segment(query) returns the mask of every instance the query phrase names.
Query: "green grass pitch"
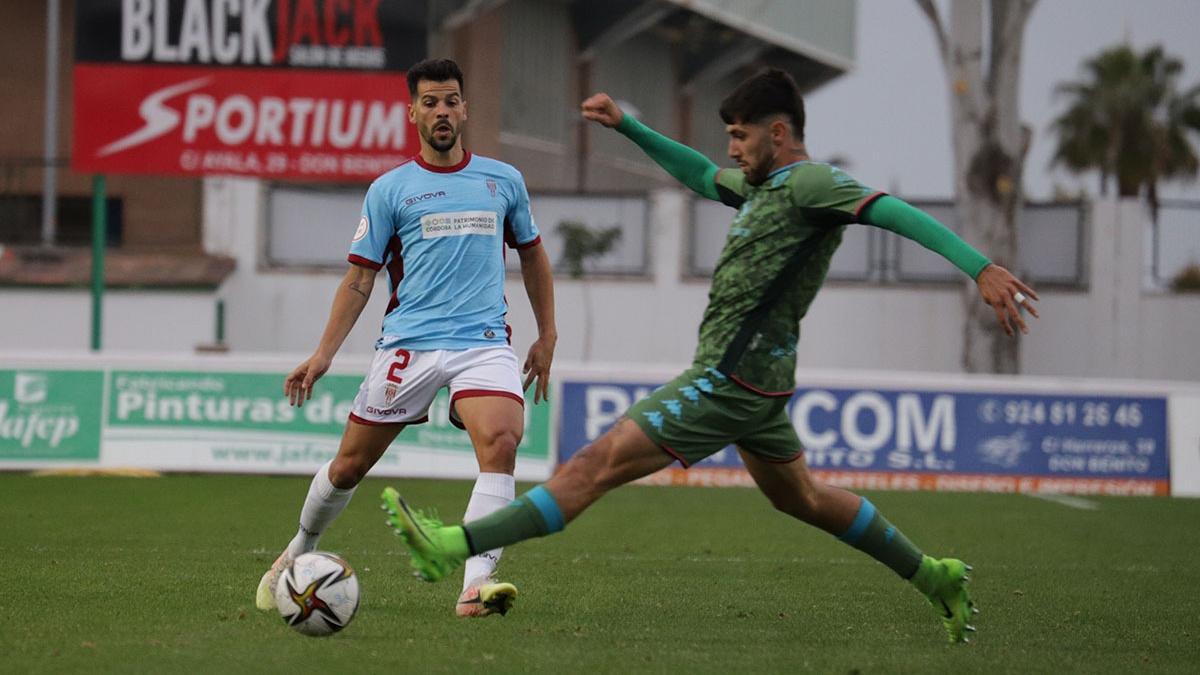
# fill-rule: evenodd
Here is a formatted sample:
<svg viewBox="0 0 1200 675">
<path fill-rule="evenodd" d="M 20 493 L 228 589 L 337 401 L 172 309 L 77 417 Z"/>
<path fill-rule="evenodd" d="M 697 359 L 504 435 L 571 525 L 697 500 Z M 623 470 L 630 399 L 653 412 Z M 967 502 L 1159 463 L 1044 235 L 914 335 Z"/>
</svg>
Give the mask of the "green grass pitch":
<svg viewBox="0 0 1200 675">
<path fill-rule="evenodd" d="M 364 596 L 358 616 L 344 632 L 326 639 L 307 638 L 289 630 L 276 614 L 255 611 L 252 596 L 260 575 L 291 536 L 309 479 L 296 477 L 39 478 L 0 473 L 0 672 L 621 672 L 956 672 L 1196 672 L 1200 665 L 1200 500 L 1096 497 L 1094 511 L 1022 496 L 912 493 L 870 493 L 878 508 L 932 554 L 960 556 L 975 565 L 972 588 L 982 610 L 971 645 L 947 645 L 936 616 L 917 593 L 879 564 L 822 533 L 772 511 L 756 490 L 626 487 L 608 496 L 560 535 L 510 548 L 503 559 L 503 578 L 517 584 L 522 594 L 510 615 L 466 622 L 452 616 L 459 580 L 426 585 L 409 575 L 406 556 L 383 523 L 376 496 L 386 483 L 396 484 L 411 502 L 461 515 L 470 488 L 467 482 L 367 480 L 321 546 L 346 557 L 359 573 Z"/>
</svg>

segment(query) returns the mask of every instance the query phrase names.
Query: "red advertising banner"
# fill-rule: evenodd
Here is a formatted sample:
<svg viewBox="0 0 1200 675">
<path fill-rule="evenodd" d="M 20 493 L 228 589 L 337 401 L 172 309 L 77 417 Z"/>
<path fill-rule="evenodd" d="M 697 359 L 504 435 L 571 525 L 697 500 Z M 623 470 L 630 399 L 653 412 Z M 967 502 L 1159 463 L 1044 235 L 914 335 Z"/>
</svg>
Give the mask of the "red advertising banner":
<svg viewBox="0 0 1200 675">
<path fill-rule="evenodd" d="M 72 169 L 83 172 L 190 175 L 224 174 L 327 181 L 367 181 L 404 161 L 418 151 L 415 130 L 407 122 L 408 95 L 404 71 L 426 53 L 426 4 L 388 0 L 90 0 L 76 3 Z"/>
<path fill-rule="evenodd" d="M 947 475 L 935 473 L 834 471 L 812 470 L 812 475 L 820 482 L 852 490 L 917 490 L 1030 494 L 1062 494 L 1116 496 L 1170 496 L 1170 479 L 1131 480 L 1127 479 L 1059 478 L 1030 476 L 962 475 Z M 645 485 L 709 487 L 757 487 L 754 480 L 745 469 L 714 466 L 698 466 L 688 469 L 669 467 L 635 482 Z"/>
<path fill-rule="evenodd" d="M 403 72 L 384 72 L 77 63 L 74 72 L 75 117 L 72 168 L 82 172 L 196 175 L 225 174 L 332 181 L 367 181 L 405 161 L 419 150 L 416 132 L 407 119 L 408 92 Z"/>
</svg>

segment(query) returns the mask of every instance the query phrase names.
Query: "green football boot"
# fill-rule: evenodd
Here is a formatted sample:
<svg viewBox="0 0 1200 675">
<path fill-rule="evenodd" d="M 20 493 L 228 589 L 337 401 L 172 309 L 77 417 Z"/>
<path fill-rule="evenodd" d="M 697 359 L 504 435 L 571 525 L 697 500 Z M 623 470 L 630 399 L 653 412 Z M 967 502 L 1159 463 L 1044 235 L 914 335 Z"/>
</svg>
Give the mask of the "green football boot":
<svg viewBox="0 0 1200 675">
<path fill-rule="evenodd" d="M 959 560 L 950 558 L 937 560 L 925 555 L 913 580 L 914 584 L 923 591 L 934 609 L 939 615 L 951 643 L 970 642 L 967 633 L 977 630 L 970 622 L 978 612 L 966 588 L 972 567 Z"/>
<path fill-rule="evenodd" d="M 438 581 L 463 564 L 470 554 L 462 527 L 445 527 L 440 520 L 410 508 L 394 488 L 386 487 L 381 496 L 383 501 L 381 508 L 389 515 L 385 523 L 405 541 L 411 555 L 411 565 L 415 571 L 415 576 L 429 582 Z"/>
</svg>

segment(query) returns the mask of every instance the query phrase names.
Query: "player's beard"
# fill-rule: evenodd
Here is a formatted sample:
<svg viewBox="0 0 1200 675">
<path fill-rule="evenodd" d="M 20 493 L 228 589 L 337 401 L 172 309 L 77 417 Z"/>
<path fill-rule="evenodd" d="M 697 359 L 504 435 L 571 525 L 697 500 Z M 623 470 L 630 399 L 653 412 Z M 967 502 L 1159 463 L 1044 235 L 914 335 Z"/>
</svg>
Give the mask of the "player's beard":
<svg viewBox="0 0 1200 675">
<path fill-rule="evenodd" d="M 745 171 L 746 181 L 749 185 L 756 186 L 760 185 L 765 182 L 770 173 L 772 163 L 769 157 L 759 162 L 748 166 Z"/>
<path fill-rule="evenodd" d="M 448 125 L 450 132 L 445 140 L 439 140 L 436 134 L 439 123 L 430 128 L 427 134 L 423 134 L 424 139 L 429 146 L 438 152 L 444 153 L 453 148 L 457 142 L 459 137 L 459 130 L 452 125 Z"/>
<path fill-rule="evenodd" d="M 769 151 L 764 151 L 752 161 L 748 162 L 744 171 L 747 184 L 754 186 L 762 185 L 770 174 L 774 159 Z"/>
</svg>

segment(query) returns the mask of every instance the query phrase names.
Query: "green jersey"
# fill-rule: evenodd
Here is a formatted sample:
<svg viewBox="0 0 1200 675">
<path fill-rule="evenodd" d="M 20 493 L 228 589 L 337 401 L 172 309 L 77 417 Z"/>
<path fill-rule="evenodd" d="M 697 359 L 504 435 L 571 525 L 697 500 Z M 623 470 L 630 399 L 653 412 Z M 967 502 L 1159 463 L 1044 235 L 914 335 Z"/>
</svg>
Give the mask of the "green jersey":
<svg viewBox="0 0 1200 675">
<path fill-rule="evenodd" d="M 759 186 L 748 185 L 741 170 L 723 169 L 716 176 L 717 191 L 723 203 L 738 208 L 713 274 L 708 304 L 701 324 L 695 364 L 715 367 L 747 388 L 769 395 L 789 395 L 794 388 L 799 324 L 827 275 L 832 256 L 842 240 L 845 225 L 856 222 L 859 211 L 882 193 L 867 188 L 839 169 L 827 164 L 803 161 L 776 170 Z"/>
<path fill-rule="evenodd" d="M 656 132 L 625 114 L 615 128 L 627 136 L 673 176 L 700 195 L 739 208 L 716 266 L 694 363 L 733 380 L 747 389 L 766 395 L 789 395 L 794 387 L 795 355 L 800 323 L 823 281 L 847 223 L 866 222 L 902 235 L 945 257 L 973 279 L 991 262 L 931 216 L 895 198 L 870 190 L 834 166 L 808 161 L 797 162 L 772 172 L 761 186 L 748 185 L 741 170 L 720 169 L 700 153 Z"/>
</svg>

